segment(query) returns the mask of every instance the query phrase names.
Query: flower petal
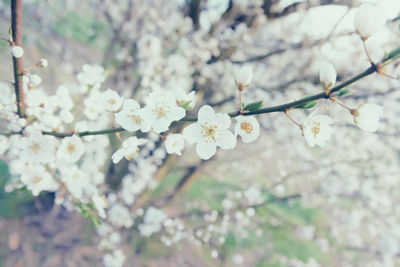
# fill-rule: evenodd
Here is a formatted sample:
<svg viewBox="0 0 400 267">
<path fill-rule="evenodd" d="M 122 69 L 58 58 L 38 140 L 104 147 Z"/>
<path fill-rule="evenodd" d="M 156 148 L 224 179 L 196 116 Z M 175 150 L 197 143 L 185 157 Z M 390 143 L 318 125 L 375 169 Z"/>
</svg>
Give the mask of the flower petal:
<svg viewBox="0 0 400 267">
<path fill-rule="evenodd" d="M 216 140 L 216 145 L 222 148 L 223 149 L 231 149 L 235 147 L 237 141 L 235 136 L 230 131 L 226 130 L 225 130 L 223 131 L 222 131 L 217 141 Z"/>
<path fill-rule="evenodd" d="M 216 152 L 216 145 L 212 143 L 208 143 L 203 142 L 196 144 L 196 151 L 198 155 L 201 159 L 206 160 L 210 159 Z"/>
<path fill-rule="evenodd" d="M 201 131 L 202 129 L 199 123 L 194 123 L 190 125 L 186 127 L 185 127 L 182 133 L 189 143 L 194 143 L 198 142 L 201 138 Z"/>
<path fill-rule="evenodd" d="M 199 109 L 198 116 L 198 122 L 201 123 L 207 122 L 211 120 L 215 115 L 215 113 L 212 107 L 208 105 L 204 105 Z"/>
</svg>

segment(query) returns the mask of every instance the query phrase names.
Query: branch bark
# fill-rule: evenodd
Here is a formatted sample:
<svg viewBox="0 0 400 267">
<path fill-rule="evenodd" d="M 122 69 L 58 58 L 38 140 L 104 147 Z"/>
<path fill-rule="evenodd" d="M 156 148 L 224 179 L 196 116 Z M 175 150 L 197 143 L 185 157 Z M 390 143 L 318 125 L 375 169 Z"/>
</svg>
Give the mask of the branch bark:
<svg viewBox="0 0 400 267">
<path fill-rule="evenodd" d="M 13 56 L 14 83 L 17 105 L 17 112 L 20 117 L 25 117 L 25 97 L 23 89 L 23 64 L 22 57 L 18 58 Z M 11 0 L 11 20 L 12 42 L 14 45 L 21 46 L 22 44 L 22 0 Z"/>
</svg>

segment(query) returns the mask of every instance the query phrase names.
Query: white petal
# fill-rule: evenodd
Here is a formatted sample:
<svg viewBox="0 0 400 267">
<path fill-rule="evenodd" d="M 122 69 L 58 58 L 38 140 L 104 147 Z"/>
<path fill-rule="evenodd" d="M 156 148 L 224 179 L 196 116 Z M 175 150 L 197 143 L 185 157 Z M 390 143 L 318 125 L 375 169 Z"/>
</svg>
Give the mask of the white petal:
<svg viewBox="0 0 400 267">
<path fill-rule="evenodd" d="M 204 160 L 207 160 L 213 156 L 216 152 L 216 145 L 211 143 L 207 143 L 201 142 L 196 145 L 196 151 L 199 157 Z"/>
<path fill-rule="evenodd" d="M 189 143 L 195 143 L 201 140 L 201 131 L 202 129 L 199 123 L 192 123 L 192 124 L 184 128 L 183 132 L 182 133 Z"/>
<path fill-rule="evenodd" d="M 217 141 L 216 142 L 217 145 L 223 149 L 231 149 L 235 147 L 236 143 L 236 137 L 230 131 L 226 130 L 222 131 Z"/>
<path fill-rule="evenodd" d="M 152 124 L 153 129 L 156 133 L 160 133 L 168 130 L 170 123 L 171 123 L 167 118 L 163 117 L 154 121 L 153 126 Z"/>
<path fill-rule="evenodd" d="M 202 124 L 202 123 L 207 122 L 214 118 L 215 114 L 215 113 L 212 107 L 208 105 L 205 105 L 201 107 L 198 113 L 198 122 Z"/>
<path fill-rule="evenodd" d="M 114 164 L 118 163 L 124 156 L 124 151 L 121 149 L 117 150 L 112 156 L 112 160 Z"/>
<path fill-rule="evenodd" d="M 124 110 L 128 110 L 129 111 L 133 109 L 136 110 L 140 109 L 140 106 L 135 100 L 131 99 L 126 99 L 123 104 L 123 108 Z"/>
<path fill-rule="evenodd" d="M 215 114 L 214 118 L 211 123 L 211 124 L 216 125 L 221 129 L 228 129 L 230 127 L 231 123 L 231 119 L 228 114 L 224 114 L 218 113 L 216 114 Z"/>
<path fill-rule="evenodd" d="M 168 114 L 168 118 L 172 121 L 177 121 L 181 119 L 185 116 L 186 112 L 184 108 L 177 106 L 175 106 L 171 108 L 171 112 Z"/>
</svg>

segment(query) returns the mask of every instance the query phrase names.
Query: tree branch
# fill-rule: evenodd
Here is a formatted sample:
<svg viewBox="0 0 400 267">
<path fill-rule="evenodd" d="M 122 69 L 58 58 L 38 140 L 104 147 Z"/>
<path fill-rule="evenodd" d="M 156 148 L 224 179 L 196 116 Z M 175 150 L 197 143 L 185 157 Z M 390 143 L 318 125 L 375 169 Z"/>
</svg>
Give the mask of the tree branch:
<svg viewBox="0 0 400 267">
<path fill-rule="evenodd" d="M 20 117 L 25 117 L 25 103 L 24 99 L 25 99 L 23 88 L 23 64 L 22 57 L 17 58 L 13 56 L 14 83 L 17 105 L 17 112 Z M 12 42 L 14 45 L 21 46 L 22 42 L 22 0 L 11 0 L 11 20 Z"/>
</svg>

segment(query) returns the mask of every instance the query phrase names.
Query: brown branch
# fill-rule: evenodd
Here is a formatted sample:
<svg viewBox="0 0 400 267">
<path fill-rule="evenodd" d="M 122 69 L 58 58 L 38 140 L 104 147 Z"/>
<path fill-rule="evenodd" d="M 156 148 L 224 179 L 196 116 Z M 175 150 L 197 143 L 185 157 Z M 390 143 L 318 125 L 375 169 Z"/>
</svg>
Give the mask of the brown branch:
<svg viewBox="0 0 400 267">
<path fill-rule="evenodd" d="M 23 88 L 23 64 L 22 57 L 18 58 L 13 56 L 14 82 L 15 91 L 16 95 L 17 107 L 17 112 L 20 117 L 25 117 L 25 98 Z M 11 22 L 12 38 L 12 42 L 14 45 L 21 46 L 22 42 L 22 0 L 11 0 Z"/>
</svg>

